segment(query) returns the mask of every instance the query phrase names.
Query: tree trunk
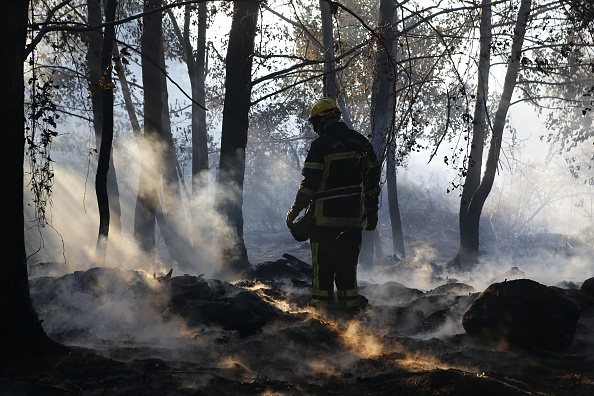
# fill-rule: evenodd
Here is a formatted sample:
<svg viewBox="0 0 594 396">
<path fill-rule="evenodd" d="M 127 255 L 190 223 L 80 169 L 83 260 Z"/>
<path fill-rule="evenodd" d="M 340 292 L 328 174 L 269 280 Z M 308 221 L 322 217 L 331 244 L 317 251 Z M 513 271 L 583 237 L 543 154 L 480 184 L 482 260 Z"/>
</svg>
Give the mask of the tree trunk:
<svg viewBox="0 0 594 396">
<path fill-rule="evenodd" d="M 491 0 L 483 0 L 482 4 L 480 28 L 480 47 L 477 90 L 473 120 L 472 142 L 470 148 L 470 152 L 465 166 L 466 174 L 460 202 L 459 217 L 460 242 L 457 256 L 449 263 L 455 267 L 466 267 L 475 265 L 478 261 L 479 240 L 478 235 L 478 219 L 472 217 L 477 215 L 469 211 L 472 196 L 480 183 L 483 151 L 487 130 L 486 116 L 487 112 L 487 103 L 489 91 L 490 54 L 492 37 L 491 27 L 492 23 L 492 17 Z"/>
<path fill-rule="evenodd" d="M 120 58 L 117 44 L 114 44 L 114 61 L 119 71 L 118 76 L 125 104 L 125 107 L 129 117 L 131 124 L 133 135 L 137 142 L 142 138 L 142 131 L 135 112 L 135 107 L 133 102 L 131 93 L 130 89 L 124 70 L 123 64 Z"/>
<path fill-rule="evenodd" d="M 209 203 L 205 203 L 203 199 L 195 199 L 207 185 L 207 180 L 209 167 L 208 148 L 208 137 L 206 119 L 206 92 L 205 81 L 207 68 L 206 45 L 207 15 L 207 3 L 203 2 L 198 5 L 198 30 L 196 60 L 196 68 L 193 74 L 195 77 L 195 84 L 192 89 L 192 94 L 194 101 L 203 104 L 204 109 L 200 107 L 195 103 L 192 104 L 192 190 L 193 202 L 197 205 L 193 207 L 195 213 L 200 213 L 205 210 L 212 210 Z M 194 239 L 195 241 L 200 233 L 209 235 L 199 235 L 207 241 L 213 236 L 212 229 L 210 224 L 204 224 L 200 217 L 193 216 L 193 229 Z"/>
<path fill-rule="evenodd" d="M 88 42 L 87 63 L 89 70 L 89 82 L 91 86 L 91 100 L 93 115 L 93 122 L 96 140 L 96 147 L 99 148 L 103 122 L 102 121 L 103 116 L 102 103 L 103 97 L 101 88 L 99 85 L 102 73 L 101 64 L 101 54 L 103 39 L 102 31 L 93 30 L 88 33 Z M 102 16 L 103 12 L 102 7 L 101 0 L 89 0 L 87 3 L 87 20 L 90 26 L 100 25 L 102 22 Z"/>
<path fill-rule="evenodd" d="M 200 189 L 204 172 L 208 171 L 208 143 L 206 121 L 206 111 L 193 102 L 192 107 L 192 171 L 193 189 L 194 195 Z M 195 102 L 205 104 L 206 95 L 205 90 L 206 60 L 206 39 L 207 17 L 207 6 L 205 2 L 198 4 L 198 36 L 196 60 L 194 70 L 188 72 L 194 76 L 195 82 L 192 87 L 192 95 Z M 189 31 L 189 19 L 186 23 L 185 33 Z"/>
<path fill-rule="evenodd" d="M 386 172 L 388 192 L 388 203 L 391 223 L 394 257 L 400 260 L 405 258 L 404 242 L 397 195 L 395 153 L 394 126 L 396 70 L 393 64 L 393 60 L 396 56 L 396 35 L 397 11 L 396 4 L 391 0 L 383 0 L 380 4 L 379 21 L 378 25 L 380 29 L 377 33 L 382 39 L 377 48 L 377 72 L 374 76 L 372 98 L 372 134 L 371 141 L 379 161 L 386 159 Z M 365 240 L 362 247 L 364 256 L 371 255 L 366 251 L 374 248 L 373 240 L 369 241 Z"/>
<path fill-rule="evenodd" d="M 27 273 L 24 237 L 23 183 L 24 139 L 24 57 L 28 8 L 28 0 L 13 0 L 0 3 L 1 22 L 0 27 L 0 62 L 3 66 L 3 70 L 0 74 L 0 83 L 4 90 L 0 98 L 0 111 L 2 143 L 0 147 L 0 156 L 4 164 L 0 167 L 0 176 L 3 192 L 0 196 L 0 222 L 3 231 L 0 240 L 0 334 L 0 366 L 8 369 L 12 365 L 11 359 L 15 354 L 50 343 L 31 304 Z"/>
<path fill-rule="evenodd" d="M 319 0 L 319 4 L 321 15 L 321 20 L 325 63 L 324 64 L 324 71 L 323 82 L 324 96 L 334 99 L 337 103 L 341 110 L 343 120 L 349 128 L 353 128 L 349 113 L 343 98 L 340 92 L 338 80 L 336 74 L 333 28 L 332 21 L 332 10 L 331 6 L 327 0 Z"/>
<path fill-rule="evenodd" d="M 471 182 L 474 189 L 462 197 L 460 216 L 460 245 L 458 253 L 451 264 L 463 268 L 478 263 L 479 235 L 479 229 L 481 213 L 493 185 L 499 161 L 503 131 L 512 96 L 516 83 L 521 60 L 521 56 L 526 27 L 530 14 L 531 0 L 522 0 L 519 11 L 514 31 L 514 37 L 509 61 L 504 82 L 503 90 L 495 117 L 486 165 L 485 172 L 482 179 L 478 183 L 474 174 Z M 484 45 L 481 41 L 481 46 L 489 44 L 490 49 L 490 3 L 489 5 L 489 31 L 486 35 L 489 39 Z M 481 157 L 472 158 L 478 165 L 482 160 L 482 150 Z M 481 25 L 481 39 L 484 37 Z M 483 96 L 485 102 L 488 91 Z M 480 143 L 482 147 L 484 139 L 484 135 Z M 488 77 L 488 72 L 485 76 L 485 81 Z M 470 169 L 467 178 L 471 175 Z M 466 183 L 463 192 L 466 192 Z M 477 108 L 479 103 L 477 97 Z M 484 13 L 486 8 L 482 8 Z M 475 140 L 473 135 L 473 145 Z"/>
<path fill-rule="evenodd" d="M 226 240 L 220 240 L 224 244 L 222 261 L 220 271 L 222 276 L 232 276 L 234 272 L 244 271 L 249 265 L 246 248 L 243 237 L 243 186 L 245 174 L 245 151 L 247 144 L 247 135 L 249 123 L 248 114 L 250 107 L 252 58 L 258 18 L 259 2 L 252 0 L 234 2 L 234 11 L 229 38 L 228 51 L 226 61 L 226 71 L 225 94 L 222 127 L 221 148 L 218 181 L 218 202 L 221 213 L 231 228 L 231 237 Z"/>
<path fill-rule="evenodd" d="M 91 101 L 93 112 L 93 122 L 96 140 L 96 145 L 98 151 L 100 149 L 104 115 L 103 102 L 103 91 L 102 86 L 105 84 L 102 79 L 103 71 L 101 63 L 102 51 L 104 36 L 101 31 L 92 31 L 88 33 L 89 43 L 87 57 L 87 63 L 89 70 L 89 83 L 91 87 Z M 111 218 L 109 228 L 119 234 L 121 227 L 120 221 L 121 211 L 119 199 L 119 191 L 117 183 L 117 177 L 113 161 L 113 157 L 110 152 L 108 163 L 107 184 L 107 195 L 110 197 L 109 202 L 109 210 Z M 98 25 L 102 23 L 102 9 L 101 0 L 91 0 L 87 2 L 87 20 L 90 26 Z"/>
<path fill-rule="evenodd" d="M 114 119 L 113 110 L 113 104 L 112 65 L 111 61 L 115 32 L 115 27 L 112 25 L 106 27 L 104 31 L 101 61 L 101 68 L 103 81 L 102 88 L 102 109 L 103 107 L 101 142 L 99 152 L 99 157 L 96 175 L 95 187 L 99 212 L 99 228 L 97 244 L 97 248 L 98 258 L 103 259 L 105 258 L 110 222 L 110 209 L 108 191 L 108 174 L 110 167 L 110 163 L 112 147 Z M 110 22 L 115 20 L 115 16 L 117 5 L 117 0 L 106 0 L 105 9 L 105 21 Z"/>
<path fill-rule="evenodd" d="M 154 255 L 156 246 L 155 236 L 156 214 L 158 203 L 158 188 L 161 175 L 159 171 L 160 161 L 160 139 L 162 127 L 162 120 L 161 71 L 159 67 L 160 49 L 162 38 L 162 14 L 158 12 L 144 16 L 143 35 L 141 41 L 142 63 L 142 75 L 144 90 L 144 133 L 143 138 L 139 140 L 139 149 L 141 153 L 141 168 L 134 223 L 134 234 L 141 250 L 147 254 Z M 144 4 L 144 11 L 148 12 L 161 6 L 161 0 L 147 0 Z"/>
<path fill-rule="evenodd" d="M 119 196 L 119 189 L 117 181 L 117 175 L 114 163 L 113 154 L 113 147 L 112 147 L 110 156 L 109 157 L 109 168 L 107 176 L 107 191 L 109 196 L 110 224 L 109 228 L 113 235 L 119 235 L 121 232 L 121 208 Z M 111 128 L 113 132 L 113 124 Z M 113 146 L 112 143 L 109 146 Z"/>
<path fill-rule="evenodd" d="M 402 226 L 399 208 L 397 185 L 397 173 L 395 157 L 395 147 L 390 152 L 390 154 L 387 159 L 386 166 L 387 187 L 388 195 L 388 204 L 390 216 L 393 247 L 393 258 L 397 260 L 402 260 L 406 258 L 403 236 Z M 394 141 L 391 146 L 395 146 Z"/>
<path fill-rule="evenodd" d="M 192 103 L 192 120 L 191 124 L 192 138 L 192 170 L 193 190 L 195 193 L 200 190 L 202 186 L 201 180 L 204 172 L 208 170 L 208 144 L 206 122 L 206 110 L 197 104 L 205 104 L 206 39 L 207 15 L 206 3 L 198 3 L 198 32 L 196 56 L 190 39 L 191 12 L 192 8 L 188 3 L 185 8 L 183 33 L 179 28 L 176 18 L 172 12 L 168 11 L 175 32 L 184 51 L 184 56 L 188 70 L 193 102 Z"/>
<path fill-rule="evenodd" d="M 160 75 L 162 105 L 162 133 L 161 140 L 163 144 L 162 169 L 162 199 L 160 212 L 165 216 L 157 216 L 158 225 L 171 257 L 180 267 L 184 271 L 188 273 L 194 273 L 193 261 L 193 251 L 188 234 L 188 219 L 184 211 L 182 196 L 182 188 L 183 180 L 178 164 L 173 140 L 168 102 L 168 92 L 166 75 L 163 71 Z M 165 59 L 162 46 L 160 46 L 160 67 L 165 70 Z"/>
<path fill-rule="evenodd" d="M 206 37 L 207 17 L 206 3 L 199 3 L 198 8 L 198 40 L 196 56 L 190 39 L 191 5 L 185 5 L 184 28 L 182 33 L 173 12 L 168 11 L 174 30 L 183 48 L 190 81 L 193 102 L 192 107 L 191 132 L 192 136 L 192 194 L 195 198 L 205 186 L 209 163 L 208 158 L 208 142 L 206 122 L 206 110 L 197 103 L 205 104 Z M 192 212 L 197 214 L 208 209 L 202 199 L 193 199 Z M 192 216 L 193 233 L 196 237 L 207 225 L 199 222 L 200 217 Z"/>
</svg>

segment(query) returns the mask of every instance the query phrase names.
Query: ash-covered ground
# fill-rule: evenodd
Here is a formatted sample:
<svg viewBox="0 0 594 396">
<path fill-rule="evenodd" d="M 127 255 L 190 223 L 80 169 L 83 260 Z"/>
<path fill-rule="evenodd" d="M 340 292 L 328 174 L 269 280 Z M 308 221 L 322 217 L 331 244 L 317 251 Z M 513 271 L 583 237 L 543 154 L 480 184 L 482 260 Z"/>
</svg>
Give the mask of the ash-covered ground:
<svg viewBox="0 0 594 396">
<path fill-rule="evenodd" d="M 69 272 L 62 265 L 49 263 L 30 267 L 32 300 L 49 337 L 70 347 L 68 351 L 57 352 L 33 368 L 21 363 L 27 375 L 0 379 L 0 392 L 11 394 L 119 394 L 292 395 L 590 395 L 594 394 L 594 298 L 580 298 L 581 314 L 572 346 L 560 351 L 485 344 L 467 336 L 461 318 L 482 291 L 491 283 L 525 277 L 576 294 L 585 280 L 594 276 L 587 251 L 569 253 L 541 245 L 512 257 L 484 254 L 485 260 L 472 272 L 456 273 L 446 269 L 444 258 L 453 255 L 451 242 L 430 246 L 421 239 L 407 239 L 408 259 L 399 262 L 385 255 L 371 268 L 360 268 L 360 292 L 364 309 L 355 315 L 338 310 L 320 311 L 308 306 L 311 275 L 309 244 L 294 242 L 288 233 L 249 233 L 246 242 L 254 268 L 246 278 L 227 283 L 207 275 L 167 273 L 168 267 L 158 273 L 121 269 L 114 265 Z"/>
</svg>

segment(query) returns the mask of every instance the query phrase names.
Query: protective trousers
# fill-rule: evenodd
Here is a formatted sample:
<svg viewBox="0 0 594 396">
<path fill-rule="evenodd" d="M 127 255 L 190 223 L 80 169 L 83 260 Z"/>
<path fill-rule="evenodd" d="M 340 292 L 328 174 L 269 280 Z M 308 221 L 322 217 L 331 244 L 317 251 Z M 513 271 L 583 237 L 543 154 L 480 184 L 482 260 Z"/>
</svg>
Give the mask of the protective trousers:
<svg viewBox="0 0 594 396">
<path fill-rule="evenodd" d="M 361 229 L 357 228 L 338 229 L 327 227 L 316 227 L 310 241 L 311 243 L 313 272 L 312 293 L 312 306 L 328 306 L 333 300 L 334 283 L 336 286 L 338 303 L 344 307 L 359 307 L 359 302 L 357 280 L 357 265 L 361 242 Z"/>
</svg>

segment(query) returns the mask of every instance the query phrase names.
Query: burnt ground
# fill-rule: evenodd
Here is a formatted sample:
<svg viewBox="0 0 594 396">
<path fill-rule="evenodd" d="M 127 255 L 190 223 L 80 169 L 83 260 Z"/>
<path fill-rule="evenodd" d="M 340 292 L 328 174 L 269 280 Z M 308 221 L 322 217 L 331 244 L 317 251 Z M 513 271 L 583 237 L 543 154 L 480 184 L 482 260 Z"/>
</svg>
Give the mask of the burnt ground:
<svg viewBox="0 0 594 396">
<path fill-rule="evenodd" d="M 581 315 L 572 345 L 561 352 L 504 345 L 485 345 L 466 336 L 460 318 L 489 281 L 477 283 L 472 274 L 453 278 L 440 263 L 417 257 L 400 263 L 388 258 L 379 262 L 373 271 L 361 270 L 360 291 L 365 308 L 355 315 L 335 308 L 328 312 L 308 307 L 310 271 L 307 247 L 297 243 L 284 250 L 292 255 L 285 256 L 264 243 L 268 236 L 262 236 L 261 250 L 253 254 L 252 262 L 259 262 L 245 279 L 229 282 L 173 272 L 172 276 L 111 268 L 96 268 L 60 274 L 55 265 L 47 264 L 30 279 L 32 300 L 50 338 L 68 347 L 38 356 L 22 356 L 4 369 L 0 379 L 0 395 L 64 395 L 69 394 L 140 395 L 594 395 L 594 299 L 579 292 L 580 282 L 559 279 L 558 285 L 581 306 Z M 527 275 L 519 269 L 498 274 L 505 279 Z M 282 245 L 277 238 L 270 244 Z M 584 274 L 583 282 L 593 274 Z"/>
</svg>

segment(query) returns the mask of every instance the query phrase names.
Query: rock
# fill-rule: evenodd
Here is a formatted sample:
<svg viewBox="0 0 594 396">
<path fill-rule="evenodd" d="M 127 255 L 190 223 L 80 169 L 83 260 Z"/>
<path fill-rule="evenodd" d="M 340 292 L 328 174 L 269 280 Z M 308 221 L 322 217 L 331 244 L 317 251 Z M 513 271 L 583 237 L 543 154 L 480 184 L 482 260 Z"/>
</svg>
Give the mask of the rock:
<svg viewBox="0 0 594 396">
<path fill-rule="evenodd" d="M 520 279 L 506 282 L 492 284 L 479 296 L 464 315 L 462 323 L 464 328 L 469 336 L 491 343 L 506 342 L 513 346 L 525 348 L 536 347 L 549 350 L 558 350 L 568 346 L 572 343 L 581 311 L 575 302 L 563 296 L 555 290 L 539 283 L 528 279 Z"/>
<path fill-rule="evenodd" d="M 582 292 L 591 296 L 594 296 L 594 278 L 589 278 L 582 284 L 581 289 Z"/>
</svg>

